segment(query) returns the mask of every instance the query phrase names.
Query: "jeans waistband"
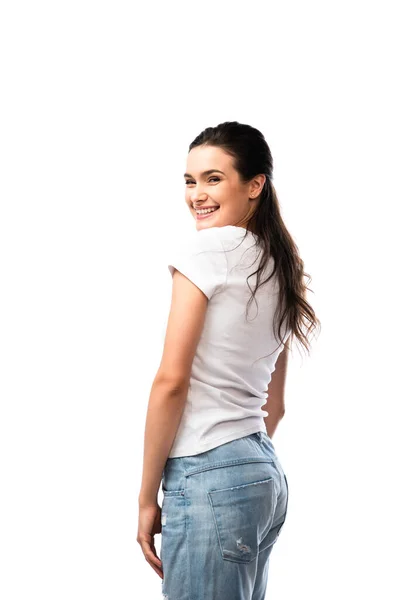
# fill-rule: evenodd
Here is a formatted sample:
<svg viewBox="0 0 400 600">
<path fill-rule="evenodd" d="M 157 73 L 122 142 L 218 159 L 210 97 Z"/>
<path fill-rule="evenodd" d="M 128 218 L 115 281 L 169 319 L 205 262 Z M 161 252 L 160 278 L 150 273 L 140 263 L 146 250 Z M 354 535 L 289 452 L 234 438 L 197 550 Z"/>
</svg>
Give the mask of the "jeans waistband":
<svg viewBox="0 0 400 600">
<path fill-rule="evenodd" d="M 274 462 L 278 460 L 276 455 L 274 446 L 268 435 L 263 430 L 255 433 L 236 439 L 199 454 L 191 456 L 168 458 L 164 469 L 163 476 L 175 474 L 187 477 L 205 470 L 220 468 L 228 466 L 248 463 L 253 462 Z"/>
</svg>

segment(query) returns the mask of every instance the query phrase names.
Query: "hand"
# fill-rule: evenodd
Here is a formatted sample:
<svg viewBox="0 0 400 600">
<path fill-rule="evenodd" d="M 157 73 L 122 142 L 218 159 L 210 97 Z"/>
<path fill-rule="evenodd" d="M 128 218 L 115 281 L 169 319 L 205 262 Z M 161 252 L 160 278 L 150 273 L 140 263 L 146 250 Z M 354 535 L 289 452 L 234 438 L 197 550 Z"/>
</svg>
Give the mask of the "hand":
<svg viewBox="0 0 400 600">
<path fill-rule="evenodd" d="M 163 573 L 161 560 L 158 558 L 154 543 L 154 535 L 160 533 L 161 533 L 161 507 L 156 503 L 143 506 L 139 505 L 138 531 L 137 536 L 137 541 L 140 545 L 146 560 L 159 576 L 163 580 Z"/>
</svg>

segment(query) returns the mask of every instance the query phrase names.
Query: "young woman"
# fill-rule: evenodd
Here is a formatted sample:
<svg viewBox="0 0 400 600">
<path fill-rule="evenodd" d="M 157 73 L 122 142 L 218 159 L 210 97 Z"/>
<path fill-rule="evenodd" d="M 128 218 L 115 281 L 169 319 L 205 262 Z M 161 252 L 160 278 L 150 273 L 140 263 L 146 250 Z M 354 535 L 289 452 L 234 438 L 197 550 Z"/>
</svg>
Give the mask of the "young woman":
<svg viewBox="0 0 400 600">
<path fill-rule="evenodd" d="M 190 145 L 187 159 L 185 200 L 197 226 L 177 247 L 168 264 L 172 277 L 172 299 L 161 363 L 152 386 L 145 427 L 143 472 L 139 501 L 138 541 L 146 559 L 162 579 L 162 598 L 170 600 L 263 600 L 266 592 L 270 553 L 280 533 L 287 514 L 288 498 L 287 480 L 271 439 L 285 411 L 284 388 L 290 342 L 295 337 L 309 350 L 307 336 L 320 323 L 306 299 L 303 264 L 296 246 L 283 222 L 272 180 L 273 162 L 270 150 L 262 134 L 253 127 L 235 122 L 227 122 L 204 130 Z M 156 553 L 153 536 L 162 533 L 160 559 Z M 161 482 L 164 496 L 161 509 L 156 501 Z"/>
</svg>

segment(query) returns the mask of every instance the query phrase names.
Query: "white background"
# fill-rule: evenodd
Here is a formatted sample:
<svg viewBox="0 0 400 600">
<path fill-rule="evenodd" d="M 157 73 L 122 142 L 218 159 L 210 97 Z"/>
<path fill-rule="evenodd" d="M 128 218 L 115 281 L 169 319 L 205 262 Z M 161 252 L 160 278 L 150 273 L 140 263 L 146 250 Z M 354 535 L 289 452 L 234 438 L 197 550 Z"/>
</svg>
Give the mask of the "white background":
<svg viewBox="0 0 400 600">
<path fill-rule="evenodd" d="M 399 598 L 398 569 L 399 504 L 398 483 L 399 324 L 398 269 L 399 145 L 399 23 L 395 16 L 396 2 L 176 2 L 140 3 L 113 1 L 26 2 L 2 1 L 0 12 L 0 112 L 1 190 L 0 236 L 1 402 L 0 427 L 0 594 L 3 600 L 160 599 L 161 580 L 146 562 L 137 543 L 137 500 L 141 477 L 144 423 L 150 389 L 160 361 L 171 289 L 166 255 L 170 242 L 196 226 L 184 202 L 184 177 L 189 143 L 206 127 L 234 119 L 261 129 L 275 158 L 274 181 L 286 225 L 297 243 L 311 279 L 309 300 L 323 326 L 309 356 L 296 349 L 290 359 L 285 416 L 272 439 L 289 481 L 289 507 L 285 528 L 271 556 L 267 600 Z"/>
</svg>

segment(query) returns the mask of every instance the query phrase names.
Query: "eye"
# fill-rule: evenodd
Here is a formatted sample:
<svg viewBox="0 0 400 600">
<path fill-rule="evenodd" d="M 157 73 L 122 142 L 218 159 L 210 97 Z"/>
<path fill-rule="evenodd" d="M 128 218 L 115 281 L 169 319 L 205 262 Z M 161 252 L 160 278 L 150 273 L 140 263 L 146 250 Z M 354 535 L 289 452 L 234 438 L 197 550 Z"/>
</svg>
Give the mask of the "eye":
<svg viewBox="0 0 400 600">
<path fill-rule="evenodd" d="M 220 178 L 215 176 L 214 177 L 210 177 L 209 181 L 215 180 L 216 181 L 220 181 Z M 194 182 L 190 180 L 186 180 L 185 183 L 185 185 L 191 184 Z"/>
</svg>

